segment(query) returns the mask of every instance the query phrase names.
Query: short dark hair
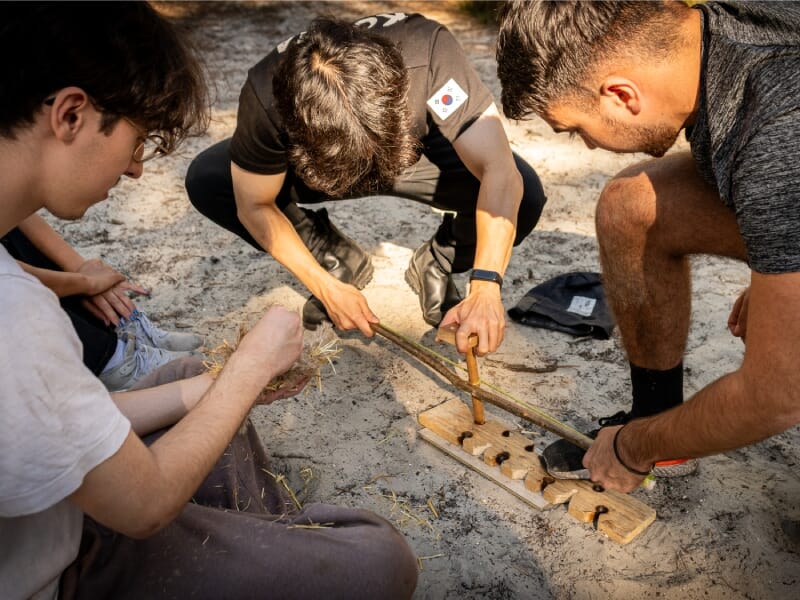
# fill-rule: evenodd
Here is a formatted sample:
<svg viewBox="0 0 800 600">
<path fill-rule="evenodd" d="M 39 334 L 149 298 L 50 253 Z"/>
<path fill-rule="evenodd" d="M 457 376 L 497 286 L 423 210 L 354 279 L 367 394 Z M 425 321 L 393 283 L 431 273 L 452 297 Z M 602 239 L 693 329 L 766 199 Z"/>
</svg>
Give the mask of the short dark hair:
<svg viewBox="0 0 800 600">
<path fill-rule="evenodd" d="M 579 99 L 591 93 L 582 86 L 584 78 L 601 62 L 613 56 L 645 50 L 652 56 L 665 59 L 679 39 L 670 5 L 663 2 L 615 0 L 601 1 L 529 1 L 515 0 L 506 3 L 501 12 L 497 49 L 498 74 L 502 87 L 502 103 L 504 112 L 509 118 L 520 119 L 533 113 L 541 114 L 556 97 Z"/>
<path fill-rule="evenodd" d="M 408 90 L 408 75 L 400 52 L 390 41 L 351 23 L 330 18 L 320 18 L 313 21 L 309 29 L 291 43 L 273 78 L 273 91 L 277 108 L 288 136 L 288 156 L 295 172 L 309 187 L 332 197 L 375 193 L 388 188 L 399 174 L 418 159 L 417 142 L 412 134 L 407 96 Z"/>
<path fill-rule="evenodd" d="M 8 2 L 0 5 L 0 136 L 14 138 L 16 130 L 32 124 L 45 99 L 59 90 L 73 85 L 84 90 L 103 114 L 102 130 L 107 131 L 122 117 L 128 118 L 151 133 L 157 133 L 165 139 L 165 150 L 170 151 L 187 135 L 202 133 L 208 124 L 208 95 L 203 69 L 191 50 L 189 42 L 146 2 Z"/>
</svg>

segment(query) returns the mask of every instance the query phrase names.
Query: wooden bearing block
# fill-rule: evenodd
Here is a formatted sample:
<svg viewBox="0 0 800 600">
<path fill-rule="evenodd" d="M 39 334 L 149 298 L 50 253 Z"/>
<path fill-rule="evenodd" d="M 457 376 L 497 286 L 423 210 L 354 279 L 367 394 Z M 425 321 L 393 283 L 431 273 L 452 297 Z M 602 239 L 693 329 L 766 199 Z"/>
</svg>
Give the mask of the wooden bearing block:
<svg viewBox="0 0 800 600">
<path fill-rule="evenodd" d="M 446 453 L 494 482 L 528 504 L 540 510 L 568 503 L 568 513 L 581 522 L 590 522 L 611 539 L 621 544 L 627 544 L 640 534 L 656 517 L 655 510 L 632 496 L 611 491 L 597 491 L 589 481 L 554 479 L 544 470 L 537 452 L 531 441 L 500 420 L 492 418 L 480 425 L 475 423 L 470 407 L 454 398 L 420 414 L 419 421 L 424 428 L 419 434 L 422 438 Z"/>
</svg>

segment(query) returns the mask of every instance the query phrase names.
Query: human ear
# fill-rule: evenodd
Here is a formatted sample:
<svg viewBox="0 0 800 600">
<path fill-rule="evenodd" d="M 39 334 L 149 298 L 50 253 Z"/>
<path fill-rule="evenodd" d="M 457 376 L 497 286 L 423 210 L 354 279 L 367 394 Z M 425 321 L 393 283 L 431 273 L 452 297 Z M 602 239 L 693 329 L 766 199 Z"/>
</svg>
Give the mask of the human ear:
<svg viewBox="0 0 800 600">
<path fill-rule="evenodd" d="M 603 82 L 600 89 L 601 102 L 612 112 L 625 111 L 634 116 L 638 115 L 642 109 L 642 97 L 641 92 L 637 84 L 633 81 L 629 79 L 615 76 L 606 78 Z"/>
<path fill-rule="evenodd" d="M 49 120 L 50 127 L 56 137 L 65 141 L 71 141 L 86 122 L 86 109 L 92 106 L 89 96 L 81 88 L 73 87 L 60 89 L 53 98 L 50 111 Z"/>
</svg>

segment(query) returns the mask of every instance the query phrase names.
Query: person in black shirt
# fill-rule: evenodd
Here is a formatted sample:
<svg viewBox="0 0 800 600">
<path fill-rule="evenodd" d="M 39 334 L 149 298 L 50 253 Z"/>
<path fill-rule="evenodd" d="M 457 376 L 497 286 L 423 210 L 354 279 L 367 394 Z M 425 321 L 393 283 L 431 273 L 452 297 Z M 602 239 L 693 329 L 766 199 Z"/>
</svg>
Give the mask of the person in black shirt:
<svg viewBox="0 0 800 600">
<path fill-rule="evenodd" d="M 405 279 L 419 295 L 425 321 L 432 325 L 458 324 L 457 341 L 463 351 L 469 334 L 479 334 L 479 354 L 494 351 L 502 341 L 506 321 L 499 288 L 513 248 L 533 230 L 546 200 L 539 179 L 531 167 L 512 154 L 493 99 L 450 32 L 442 25 L 417 14 L 394 13 L 367 17 L 353 24 L 325 18 L 314 21 L 308 30 L 281 44 L 251 69 L 240 96 L 237 126 L 233 136 L 201 153 L 191 164 L 185 183 L 192 203 L 202 213 L 260 249 L 264 249 L 295 274 L 313 292 L 302 313 L 306 326 L 312 328 L 328 316 L 341 329 L 359 328 L 368 337 L 377 318 L 359 291 L 371 279 L 372 267 L 368 254 L 331 224 L 324 209 L 313 211 L 296 205 L 381 194 L 404 197 L 449 211 L 435 235 L 414 252 Z M 474 269 L 468 296 L 462 301 L 450 274 Z"/>
</svg>

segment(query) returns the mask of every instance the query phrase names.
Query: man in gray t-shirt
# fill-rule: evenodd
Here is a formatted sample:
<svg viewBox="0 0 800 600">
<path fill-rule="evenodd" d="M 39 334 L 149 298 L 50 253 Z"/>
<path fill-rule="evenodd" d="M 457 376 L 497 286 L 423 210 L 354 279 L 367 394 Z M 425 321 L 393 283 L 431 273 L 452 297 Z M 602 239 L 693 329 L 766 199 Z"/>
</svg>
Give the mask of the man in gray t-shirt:
<svg viewBox="0 0 800 600">
<path fill-rule="evenodd" d="M 593 479 L 612 489 L 632 490 L 658 462 L 708 455 L 753 443 L 783 431 L 800 421 L 798 352 L 796 341 L 800 335 L 800 70 L 800 3 L 750 3 L 612 2 L 512 2 L 504 10 L 498 44 L 498 59 L 505 114 L 517 119 L 536 112 L 556 130 L 579 134 L 588 146 L 620 152 L 645 152 L 659 158 L 624 170 L 604 188 L 597 207 L 597 231 L 607 293 L 616 316 L 631 367 L 633 406 L 604 427 L 583 460 Z M 713 382 L 683 404 L 682 363 L 690 319 L 689 255 L 712 254 L 745 260 L 751 268 L 751 285 L 735 303 L 728 324 L 732 333 L 748 343 L 741 368 Z M 692 151 L 664 155 L 684 128 Z"/>
</svg>

